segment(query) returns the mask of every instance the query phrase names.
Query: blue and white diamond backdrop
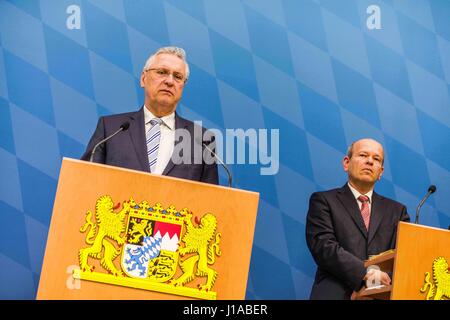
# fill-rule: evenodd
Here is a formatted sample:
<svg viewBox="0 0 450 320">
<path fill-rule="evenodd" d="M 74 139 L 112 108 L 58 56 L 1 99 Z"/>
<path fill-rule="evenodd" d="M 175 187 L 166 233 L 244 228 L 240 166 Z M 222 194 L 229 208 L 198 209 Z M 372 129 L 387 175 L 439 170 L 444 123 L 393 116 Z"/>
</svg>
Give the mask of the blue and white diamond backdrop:
<svg viewBox="0 0 450 320">
<path fill-rule="evenodd" d="M 435 184 L 438 190 L 422 209 L 421 222 L 426 225 L 446 228 L 450 223 L 450 3 L 446 0 L 247 0 L 243 1 L 181 0 L 70 0 L 0 1 L 0 298 L 35 299 L 62 156 L 80 158 L 100 115 L 137 110 L 144 100 L 138 81 L 141 69 L 148 55 L 160 46 L 175 45 L 186 48 L 191 72 L 179 110 L 180 114 L 223 132 L 227 129 L 279 129 L 279 171 L 273 175 L 261 175 L 259 164 L 231 165 L 236 187 L 261 192 L 261 198 L 255 233 L 247 293 L 247 299 L 304 299 L 308 297 L 316 267 L 305 244 L 304 229 L 309 196 L 312 192 L 343 185 L 346 179 L 340 164 L 348 144 L 357 138 L 370 136 L 382 142 L 386 151 L 385 175 L 376 189 L 379 193 L 405 203 L 411 215 L 430 184 Z M 221 183 L 226 184 L 225 173 L 220 171 Z"/>
</svg>

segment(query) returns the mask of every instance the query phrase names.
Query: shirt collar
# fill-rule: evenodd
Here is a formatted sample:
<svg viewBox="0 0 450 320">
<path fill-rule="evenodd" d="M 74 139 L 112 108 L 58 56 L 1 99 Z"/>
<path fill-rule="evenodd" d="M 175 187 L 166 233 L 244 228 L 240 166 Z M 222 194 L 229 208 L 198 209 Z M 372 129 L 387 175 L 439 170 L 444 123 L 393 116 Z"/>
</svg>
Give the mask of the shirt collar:
<svg viewBox="0 0 450 320">
<path fill-rule="evenodd" d="M 161 118 L 162 122 L 165 126 L 171 130 L 174 130 L 175 128 L 175 112 L 172 112 L 172 113 Z M 144 118 L 145 124 L 148 124 L 152 119 L 157 118 L 144 104 Z"/>
<path fill-rule="evenodd" d="M 347 183 L 355 198 L 356 199 L 358 199 L 359 196 L 362 195 L 360 192 L 353 187 L 352 187 L 350 183 L 349 182 Z M 373 189 L 371 190 L 365 194 L 369 199 L 369 203 L 373 203 L 372 202 Z"/>
</svg>

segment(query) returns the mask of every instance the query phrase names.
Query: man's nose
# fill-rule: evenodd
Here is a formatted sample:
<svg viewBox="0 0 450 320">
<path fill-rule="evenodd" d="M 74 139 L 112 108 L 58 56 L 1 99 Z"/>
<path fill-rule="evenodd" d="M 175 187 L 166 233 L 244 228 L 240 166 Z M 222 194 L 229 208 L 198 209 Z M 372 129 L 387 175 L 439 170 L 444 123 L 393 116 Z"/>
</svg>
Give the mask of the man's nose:
<svg viewBox="0 0 450 320">
<path fill-rule="evenodd" d="M 172 73 L 169 74 L 165 77 L 164 81 L 166 84 L 173 85 L 174 83 L 174 77 Z"/>
</svg>

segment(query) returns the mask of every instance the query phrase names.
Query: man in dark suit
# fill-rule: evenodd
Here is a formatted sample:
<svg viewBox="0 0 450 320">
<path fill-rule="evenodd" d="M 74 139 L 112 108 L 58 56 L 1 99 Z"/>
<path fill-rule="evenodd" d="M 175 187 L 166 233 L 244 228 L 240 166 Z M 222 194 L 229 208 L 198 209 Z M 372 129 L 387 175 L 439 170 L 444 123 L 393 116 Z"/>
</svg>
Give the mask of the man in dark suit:
<svg viewBox="0 0 450 320">
<path fill-rule="evenodd" d="M 205 129 L 177 115 L 175 111 L 178 103 L 182 96 L 184 87 L 189 75 L 189 69 L 183 49 L 175 47 L 166 47 L 160 49 L 147 60 L 142 72 L 140 82 L 145 94 L 144 106 L 138 111 L 109 116 L 101 117 L 98 122 L 97 127 L 81 159 L 88 160 L 95 145 L 100 141 L 117 131 L 123 123 L 129 122 L 129 129 L 120 133 L 98 147 L 95 152 L 93 161 L 111 165 L 214 184 L 218 184 L 218 171 L 215 162 L 203 157 L 202 144 Z"/>
<path fill-rule="evenodd" d="M 389 285 L 391 280 L 388 274 L 379 270 L 365 270 L 364 261 L 371 255 L 375 255 L 395 247 L 397 226 L 399 221 L 409 221 L 409 216 L 405 206 L 395 201 L 379 195 L 373 191 L 375 183 L 380 179 L 383 172 L 384 154 L 383 147 L 377 141 L 370 139 L 362 139 L 352 144 L 343 160 L 343 168 L 348 174 L 348 183 L 340 188 L 322 192 L 316 192 L 311 195 L 306 227 L 306 238 L 309 249 L 318 267 L 311 293 L 310 299 L 350 299 L 354 293 L 361 289 L 365 281 L 373 283 L 376 281 L 381 284 Z"/>
</svg>

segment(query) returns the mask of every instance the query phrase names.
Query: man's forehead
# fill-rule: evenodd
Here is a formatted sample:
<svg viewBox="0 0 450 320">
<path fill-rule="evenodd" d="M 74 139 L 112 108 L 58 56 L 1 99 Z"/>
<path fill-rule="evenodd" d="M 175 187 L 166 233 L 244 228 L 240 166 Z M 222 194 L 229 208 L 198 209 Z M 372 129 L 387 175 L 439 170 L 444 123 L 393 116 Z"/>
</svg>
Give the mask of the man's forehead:
<svg viewBox="0 0 450 320">
<path fill-rule="evenodd" d="M 173 54 L 166 53 L 163 53 L 156 55 L 154 61 L 154 65 L 158 65 L 176 68 L 184 68 L 185 64 L 183 60 L 177 56 Z"/>
<path fill-rule="evenodd" d="M 370 151 L 375 151 L 378 153 L 383 154 L 384 152 L 382 145 L 378 142 L 374 140 L 370 139 L 361 139 L 354 143 L 354 151 L 365 151 L 363 150 Z"/>
</svg>

